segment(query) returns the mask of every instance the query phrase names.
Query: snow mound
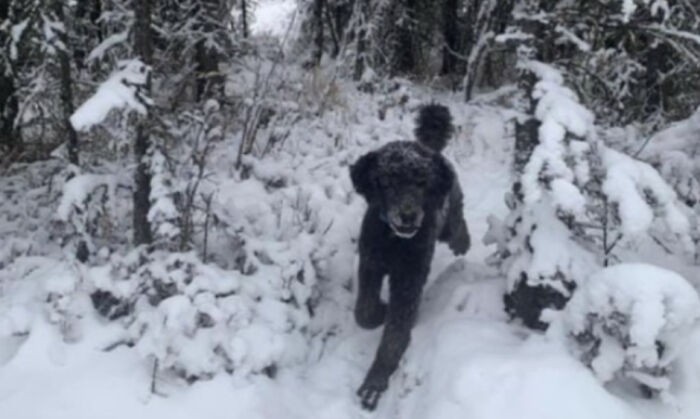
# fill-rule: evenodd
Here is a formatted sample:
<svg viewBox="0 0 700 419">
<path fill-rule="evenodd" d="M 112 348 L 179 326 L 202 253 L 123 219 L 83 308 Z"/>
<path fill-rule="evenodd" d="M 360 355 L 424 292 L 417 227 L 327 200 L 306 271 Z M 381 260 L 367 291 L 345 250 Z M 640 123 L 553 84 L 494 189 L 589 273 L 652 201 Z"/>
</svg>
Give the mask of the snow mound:
<svg viewBox="0 0 700 419">
<path fill-rule="evenodd" d="M 584 362 L 590 366 L 600 381 L 607 382 L 617 377 L 628 377 L 667 398 L 670 387 L 669 372 L 700 317 L 700 299 L 694 288 L 681 276 L 673 272 L 655 266 L 643 264 L 622 264 L 604 269 L 594 275 L 577 291 L 565 310 L 564 319 L 565 329 L 578 347 L 577 351 Z"/>
</svg>

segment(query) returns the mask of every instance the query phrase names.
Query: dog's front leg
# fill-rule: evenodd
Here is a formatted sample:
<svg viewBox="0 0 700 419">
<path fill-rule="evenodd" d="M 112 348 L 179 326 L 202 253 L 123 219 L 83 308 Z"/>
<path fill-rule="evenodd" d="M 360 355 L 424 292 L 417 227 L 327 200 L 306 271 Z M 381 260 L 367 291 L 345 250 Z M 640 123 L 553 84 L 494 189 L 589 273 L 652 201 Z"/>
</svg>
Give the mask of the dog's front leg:
<svg viewBox="0 0 700 419">
<path fill-rule="evenodd" d="M 368 372 L 362 385 L 357 392 L 361 400 L 362 406 L 368 410 L 374 410 L 382 393 L 386 390 L 390 376 L 394 373 L 410 341 L 412 326 L 415 320 L 420 299 L 423 281 L 418 278 L 402 278 L 403 284 L 396 285 L 394 280 L 391 284 L 391 293 L 385 328 L 373 363 Z"/>
<path fill-rule="evenodd" d="M 358 293 L 354 313 L 357 324 L 361 327 L 367 329 L 374 329 L 384 323 L 387 309 L 386 304 L 381 301 L 380 294 L 383 278 L 385 274 L 378 260 L 372 258 L 373 249 L 366 251 L 360 249 L 360 261 L 358 275 Z"/>
</svg>

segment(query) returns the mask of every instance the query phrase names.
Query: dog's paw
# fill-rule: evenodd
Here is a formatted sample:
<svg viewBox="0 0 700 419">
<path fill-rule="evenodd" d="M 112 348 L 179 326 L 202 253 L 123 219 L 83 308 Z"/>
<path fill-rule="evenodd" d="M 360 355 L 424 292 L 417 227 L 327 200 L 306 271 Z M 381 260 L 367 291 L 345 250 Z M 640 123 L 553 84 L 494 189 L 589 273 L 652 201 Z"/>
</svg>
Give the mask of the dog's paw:
<svg viewBox="0 0 700 419">
<path fill-rule="evenodd" d="M 357 394 L 360 398 L 361 404 L 363 408 L 369 411 L 373 411 L 377 406 L 379 400 L 384 391 L 387 389 L 388 383 L 387 379 L 380 379 L 369 377 L 367 377 L 361 387 L 358 389 Z"/>
<path fill-rule="evenodd" d="M 387 309 L 387 304 L 383 302 L 372 304 L 358 304 L 355 309 L 355 320 L 359 326 L 365 329 L 374 329 L 382 325 L 385 320 Z"/>
<path fill-rule="evenodd" d="M 454 234 L 450 238 L 448 245 L 455 255 L 462 255 L 466 254 L 470 247 L 471 243 L 470 236 L 465 223 L 463 221 Z"/>
<path fill-rule="evenodd" d="M 469 236 L 462 236 L 464 237 L 459 237 L 452 240 L 448 243 L 449 247 L 455 255 L 462 255 L 466 254 L 470 247 L 470 241 Z"/>
</svg>

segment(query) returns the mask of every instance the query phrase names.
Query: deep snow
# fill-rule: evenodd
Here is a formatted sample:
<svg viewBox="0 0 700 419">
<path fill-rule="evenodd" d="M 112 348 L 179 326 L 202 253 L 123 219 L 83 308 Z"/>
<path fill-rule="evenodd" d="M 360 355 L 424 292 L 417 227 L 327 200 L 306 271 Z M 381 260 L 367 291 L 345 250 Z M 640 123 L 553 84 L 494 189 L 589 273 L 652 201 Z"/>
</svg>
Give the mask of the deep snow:
<svg viewBox="0 0 700 419">
<path fill-rule="evenodd" d="M 571 419 L 698 418 L 700 410 L 690 402 L 693 389 L 700 388 L 689 378 L 679 396 L 680 410 L 654 402 L 644 401 L 621 389 L 607 389 L 557 341 L 528 331 L 506 320 L 501 301 L 506 282 L 482 263 L 491 251 L 479 241 L 486 231 L 486 218 L 492 214 L 503 217 L 507 211 L 502 198 L 510 184 L 509 173 L 512 138 L 507 121 L 513 114 L 501 109 L 478 105 L 456 107 L 457 136 L 446 152 L 455 164 L 465 193 L 465 214 L 475 242 L 466 258 L 455 259 L 446 247 L 439 246 L 411 345 L 375 413 L 362 412 L 354 394 L 371 361 L 381 332 L 360 330 L 351 320 L 350 299 L 342 300 L 335 316 L 345 320 L 337 334 L 323 346 L 312 347 L 306 362 L 296 367 L 280 369 L 277 377 L 232 378 L 224 374 L 189 386 L 163 372 L 157 376 L 158 395 L 150 394 L 151 366 L 133 350 L 121 346 L 110 352 L 102 351 L 116 336 L 116 328 L 91 314 L 84 321 L 83 339 L 74 344 L 64 343 L 56 328 L 48 324 L 42 316 L 16 312 L 14 325 L 4 325 L 13 329 L 32 328 L 28 337 L 7 337 L 0 341 L 0 410 L 7 419 L 73 418 L 222 418 L 243 417 L 255 419 L 310 418 L 342 419 L 371 417 L 411 419 L 489 418 L 558 419 L 564 415 Z M 32 277 L 37 284 L 62 273 L 67 267 L 57 266 Z M 700 364 L 688 357 L 683 361 L 690 376 L 700 371 Z M 0 297 L 0 305 L 19 294 L 7 289 Z M 39 312 L 41 301 L 31 302 L 31 291 L 20 294 Z"/>
</svg>

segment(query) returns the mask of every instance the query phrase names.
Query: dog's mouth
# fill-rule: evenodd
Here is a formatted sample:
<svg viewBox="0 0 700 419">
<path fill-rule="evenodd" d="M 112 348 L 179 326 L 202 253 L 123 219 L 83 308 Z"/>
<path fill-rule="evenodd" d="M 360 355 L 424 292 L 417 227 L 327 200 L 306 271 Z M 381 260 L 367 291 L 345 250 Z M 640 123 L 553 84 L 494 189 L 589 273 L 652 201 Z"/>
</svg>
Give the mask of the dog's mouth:
<svg viewBox="0 0 700 419">
<path fill-rule="evenodd" d="M 412 238 L 418 231 L 420 226 L 411 225 L 409 226 L 403 226 L 397 225 L 393 223 L 389 223 L 392 230 L 399 238 L 408 239 Z"/>
</svg>

